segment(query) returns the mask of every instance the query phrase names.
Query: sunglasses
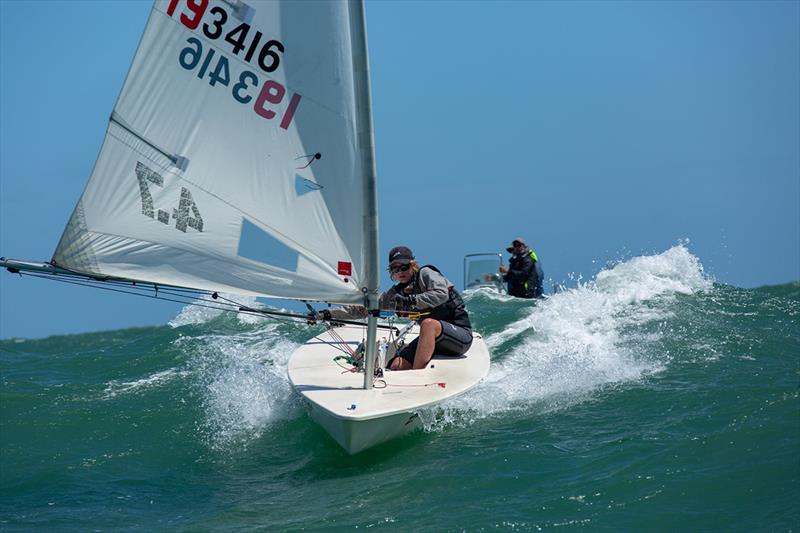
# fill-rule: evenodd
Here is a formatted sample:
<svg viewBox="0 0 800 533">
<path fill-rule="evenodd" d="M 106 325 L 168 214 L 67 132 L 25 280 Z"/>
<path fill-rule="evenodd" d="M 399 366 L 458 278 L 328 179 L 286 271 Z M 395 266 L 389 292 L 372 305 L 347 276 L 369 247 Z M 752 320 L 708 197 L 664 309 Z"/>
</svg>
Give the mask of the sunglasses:
<svg viewBox="0 0 800 533">
<path fill-rule="evenodd" d="M 395 267 L 390 267 L 389 270 L 391 274 L 395 274 L 401 272 L 405 272 L 409 270 L 411 268 L 409 264 L 402 264 L 404 265 L 393 266 Z"/>
</svg>

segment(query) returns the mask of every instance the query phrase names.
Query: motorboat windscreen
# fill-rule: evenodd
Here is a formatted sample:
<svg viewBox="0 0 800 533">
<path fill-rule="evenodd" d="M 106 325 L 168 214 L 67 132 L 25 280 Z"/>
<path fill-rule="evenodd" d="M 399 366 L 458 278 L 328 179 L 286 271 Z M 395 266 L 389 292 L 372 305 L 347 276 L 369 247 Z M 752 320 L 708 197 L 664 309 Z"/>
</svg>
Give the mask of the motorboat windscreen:
<svg viewBox="0 0 800 533">
<path fill-rule="evenodd" d="M 503 264 L 502 254 L 498 253 L 475 253 L 464 256 L 464 290 L 469 289 L 483 287 L 489 287 L 503 293 L 503 284 L 502 275 L 499 271 L 499 267 Z"/>
</svg>

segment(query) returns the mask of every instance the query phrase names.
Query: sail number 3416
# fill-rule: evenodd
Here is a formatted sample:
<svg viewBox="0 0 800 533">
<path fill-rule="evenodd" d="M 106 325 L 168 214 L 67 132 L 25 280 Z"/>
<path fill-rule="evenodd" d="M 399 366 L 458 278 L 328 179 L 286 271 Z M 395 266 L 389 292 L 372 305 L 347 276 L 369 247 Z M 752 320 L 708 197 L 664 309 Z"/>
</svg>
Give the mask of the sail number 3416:
<svg viewBox="0 0 800 533">
<path fill-rule="evenodd" d="M 182 68 L 193 71 L 198 65 L 197 78 L 202 79 L 208 75 L 208 84 L 213 87 L 218 84 L 228 87 L 233 82 L 230 92 L 236 101 L 243 104 L 251 102 L 254 98 L 252 89 L 259 87 L 259 76 L 248 70 L 241 71 L 237 79 L 232 79 L 230 65 L 227 57 L 220 52 L 214 63 L 215 49 L 211 46 L 204 53 L 202 41 L 195 37 L 189 37 L 187 41 L 188 46 L 181 50 L 178 60 Z M 243 22 L 224 34 L 224 40 L 231 45 L 233 54 L 237 56 L 244 51 L 243 60 L 249 63 L 255 56 L 258 65 L 264 72 L 271 73 L 278 68 L 284 47 L 279 40 L 267 40 L 262 44 L 263 35 L 261 31 L 256 31 L 248 45 L 247 38 L 251 28 L 249 24 Z M 253 108 L 258 115 L 266 119 L 274 119 L 277 114 L 272 106 L 278 106 L 283 100 L 286 94 L 286 88 L 276 81 L 265 79 L 256 97 Z M 183 3 L 186 12 L 180 12 L 178 16 L 181 23 L 190 30 L 197 30 L 208 7 L 209 0 L 171 0 L 166 13 L 172 18 L 179 3 Z M 203 25 L 203 35 L 209 39 L 219 39 L 223 34 L 229 16 L 224 8 L 216 6 L 207 11 L 214 18 Z M 296 92 L 291 97 L 280 121 L 280 128 L 288 129 L 301 98 Z M 260 51 L 256 57 L 260 44 Z"/>
</svg>

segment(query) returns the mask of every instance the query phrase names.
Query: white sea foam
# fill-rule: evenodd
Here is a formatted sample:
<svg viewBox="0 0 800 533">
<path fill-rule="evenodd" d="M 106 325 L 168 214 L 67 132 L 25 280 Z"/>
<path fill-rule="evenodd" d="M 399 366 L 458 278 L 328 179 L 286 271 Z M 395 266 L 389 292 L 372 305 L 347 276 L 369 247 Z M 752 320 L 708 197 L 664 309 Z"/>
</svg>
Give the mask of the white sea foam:
<svg viewBox="0 0 800 533">
<path fill-rule="evenodd" d="M 617 383 L 634 381 L 664 368 L 667 359 L 646 351 L 653 334 L 636 337 L 637 343 L 630 342 L 638 326 L 666 318 L 671 314 L 669 303 L 678 294 L 689 294 L 711 287 L 699 262 L 682 243 L 658 255 L 637 257 L 603 270 L 592 281 L 558 293 L 530 308 L 527 315 L 485 339 L 494 357 L 488 378 L 472 391 L 447 403 L 446 409 L 425 413 L 423 418 L 429 430 L 471 418 L 478 418 L 537 405 L 544 409 L 573 404 L 602 387 Z"/>
<path fill-rule="evenodd" d="M 189 325 L 194 325 L 206 323 L 216 318 L 222 314 L 232 312 L 223 309 L 211 307 L 207 307 L 193 303 L 185 306 L 176 317 L 171 320 L 168 325 L 174 328 Z M 221 302 L 235 302 L 240 305 L 257 308 L 256 298 L 230 294 L 220 294 Z M 251 314 L 242 313 L 237 313 L 236 316 L 239 321 L 244 324 L 255 324 L 265 319 Z M 200 299 L 197 303 L 204 304 L 205 300 Z"/>
<path fill-rule="evenodd" d="M 264 328 L 243 334 L 206 336 L 193 339 L 195 353 L 189 365 L 196 374 L 205 418 L 201 425 L 210 445 L 215 449 L 224 450 L 246 446 L 261 435 L 275 421 L 297 416 L 302 412 L 298 400 L 293 396 L 286 372 L 286 366 L 290 355 L 299 345 L 283 338 L 275 333 L 276 324 L 266 324 Z"/>
<path fill-rule="evenodd" d="M 145 389 L 161 386 L 174 379 L 186 376 L 187 372 L 174 369 L 168 369 L 134 381 L 122 382 L 115 380 L 110 381 L 104 391 L 103 399 L 109 399 L 122 394 L 136 393 Z"/>
<path fill-rule="evenodd" d="M 272 423 L 299 415 L 301 411 L 298 399 L 293 396 L 286 372 L 289 355 L 300 345 L 285 338 L 277 331 L 282 324 L 271 318 L 239 313 L 235 317 L 240 324 L 257 327 L 230 334 L 206 335 L 195 337 L 181 337 L 174 342 L 190 355 L 188 365 L 199 394 L 204 413 L 200 428 L 212 448 L 220 450 L 243 447 L 259 437 Z M 218 309 L 188 305 L 168 324 L 173 327 L 206 324 L 228 311 Z M 222 301 L 233 301 L 241 305 L 256 308 L 260 306 L 253 297 L 220 294 Z"/>
<path fill-rule="evenodd" d="M 478 287 L 480 288 L 469 289 L 465 290 L 463 294 L 465 298 L 471 299 L 474 298 L 484 298 L 490 300 L 502 302 L 514 301 L 515 297 L 499 292 L 495 289 L 490 287 Z"/>
</svg>

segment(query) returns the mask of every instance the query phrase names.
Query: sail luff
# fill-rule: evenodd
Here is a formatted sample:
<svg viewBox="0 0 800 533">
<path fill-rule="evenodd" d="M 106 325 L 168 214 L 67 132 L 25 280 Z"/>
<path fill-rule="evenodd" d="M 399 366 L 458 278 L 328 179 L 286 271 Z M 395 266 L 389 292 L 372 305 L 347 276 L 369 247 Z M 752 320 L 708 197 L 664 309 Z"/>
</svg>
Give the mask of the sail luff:
<svg viewBox="0 0 800 533">
<path fill-rule="evenodd" d="M 376 176 L 374 152 L 374 139 L 371 106 L 371 94 L 366 35 L 366 24 L 363 0 L 350 0 L 350 27 L 354 69 L 354 84 L 357 114 L 357 138 L 362 170 L 365 174 L 363 190 L 365 211 L 364 216 L 364 262 L 365 268 L 364 285 L 362 289 L 365 293 L 368 312 L 368 326 L 366 342 L 364 388 L 371 389 L 373 382 L 376 347 L 376 336 L 378 307 L 379 269 L 378 246 L 378 218 Z"/>
</svg>

